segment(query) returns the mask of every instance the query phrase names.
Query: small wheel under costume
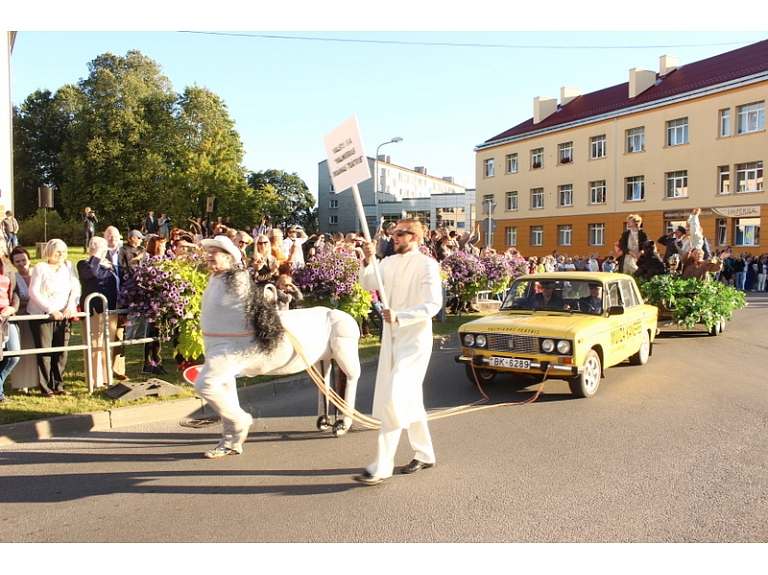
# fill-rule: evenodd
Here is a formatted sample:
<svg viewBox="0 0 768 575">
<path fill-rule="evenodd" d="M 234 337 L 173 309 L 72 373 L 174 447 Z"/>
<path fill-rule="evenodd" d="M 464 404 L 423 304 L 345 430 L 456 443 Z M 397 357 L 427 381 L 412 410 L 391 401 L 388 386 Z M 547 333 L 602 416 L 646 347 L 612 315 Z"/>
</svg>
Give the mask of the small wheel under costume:
<svg viewBox="0 0 768 575">
<path fill-rule="evenodd" d="M 320 415 L 317 420 L 317 429 L 320 431 L 326 431 L 332 428 L 328 416 L 324 415 Z"/>
<path fill-rule="evenodd" d="M 332 431 L 335 437 L 340 437 L 346 434 L 349 428 L 345 424 L 343 420 L 341 420 L 336 422 L 333 426 Z"/>
</svg>

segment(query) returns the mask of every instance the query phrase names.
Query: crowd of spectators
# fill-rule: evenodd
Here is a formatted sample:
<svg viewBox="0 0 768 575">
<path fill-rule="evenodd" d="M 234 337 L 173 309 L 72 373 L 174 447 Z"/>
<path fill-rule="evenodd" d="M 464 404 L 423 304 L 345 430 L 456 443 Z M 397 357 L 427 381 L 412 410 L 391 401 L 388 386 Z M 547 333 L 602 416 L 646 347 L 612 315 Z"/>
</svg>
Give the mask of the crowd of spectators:
<svg viewBox="0 0 768 575">
<path fill-rule="evenodd" d="M 307 235 L 300 225 L 281 227 L 264 216 L 258 224 L 237 230 L 229 217 L 211 222 L 189 217 L 188 228 L 172 227 L 172 220 L 163 213 L 158 219 L 149 211 L 141 229 L 130 230 L 124 244 L 117 229 L 109 226 L 101 237 L 95 235 L 96 215 L 87 207 L 83 217 L 88 258 L 74 266 L 67 259 L 67 246 L 59 239 L 50 240 L 43 251 L 44 261 L 30 269 L 30 256 L 24 248 L 15 247 L 11 250 L 0 235 L 0 327 L 7 350 L 64 346 L 69 338 L 72 316 L 88 294 L 96 292 L 106 296 L 109 308 L 114 310 L 121 281 L 139 265 L 154 257 L 173 258 L 199 252 L 201 239 L 225 235 L 243 252 L 242 265 L 248 268 L 258 286 L 274 285 L 280 309 L 292 309 L 303 304 L 304 296 L 292 279 L 294 272 L 320 253 L 341 252 L 362 261 L 364 238 L 356 233 L 324 233 Z M 632 214 L 627 220 L 627 229 L 605 257 L 595 251 L 582 256 L 554 251 L 550 254 L 524 257 L 515 246 L 498 253 L 528 273 L 580 271 L 628 272 L 638 278 L 649 279 L 658 274 L 677 274 L 685 278 L 716 279 L 743 291 L 765 291 L 768 274 L 768 254 L 756 255 L 733 253 L 728 249 L 710 253 L 708 241 L 702 235 L 696 210 L 685 227 L 681 227 L 653 242 L 642 230 L 642 217 Z M 166 375 L 161 356 L 161 339 L 157 327 L 137 314 L 126 316 L 109 315 L 108 333 L 104 333 L 104 309 L 99 299 L 86 311 L 95 350 L 103 337 L 113 341 L 155 338 L 144 345 L 143 373 Z M 0 385 L 13 370 L 13 388 L 20 394 L 37 387 L 45 398 L 67 394 L 63 384 L 67 352 L 0 359 Z M 479 223 L 474 230 L 459 232 L 443 229 L 425 230 L 422 251 L 441 263 L 458 251 L 480 256 L 497 253 L 491 246 L 481 247 Z M 86 376 L 96 388 L 106 383 L 109 369 L 114 380 L 127 380 L 123 353 L 118 347 L 109 366 L 102 352 L 96 350 Z M 396 253 L 392 233 L 396 222 L 382 221 L 375 233 L 376 255 L 381 260 Z M 475 311 L 471 304 L 455 297 L 446 304 L 451 312 Z M 8 322 L 10 314 L 48 314 L 48 320 Z M 370 337 L 370 323 L 367 316 L 360 323 L 361 336 Z M 183 369 L 189 363 L 177 356 L 177 366 Z M 374 291 L 373 311 L 381 309 Z M 0 386 L 0 404 L 8 401 Z M 18 230 L 10 222 L 8 230 Z"/>
</svg>

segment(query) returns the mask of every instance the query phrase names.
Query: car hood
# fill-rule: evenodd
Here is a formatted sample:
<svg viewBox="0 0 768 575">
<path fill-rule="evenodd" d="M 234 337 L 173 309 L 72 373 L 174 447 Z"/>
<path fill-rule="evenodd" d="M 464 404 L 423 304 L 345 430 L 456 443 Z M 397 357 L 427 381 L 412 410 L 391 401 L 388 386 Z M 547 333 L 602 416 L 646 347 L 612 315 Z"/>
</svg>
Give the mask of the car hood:
<svg viewBox="0 0 768 575">
<path fill-rule="evenodd" d="M 485 331 L 519 333 L 524 333 L 532 335 L 547 334 L 552 332 L 577 331 L 599 323 L 605 319 L 600 316 L 594 316 L 578 313 L 571 314 L 567 313 L 541 311 L 537 312 L 504 311 L 465 324 L 458 329 L 463 332 L 470 331 Z"/>
</svg>

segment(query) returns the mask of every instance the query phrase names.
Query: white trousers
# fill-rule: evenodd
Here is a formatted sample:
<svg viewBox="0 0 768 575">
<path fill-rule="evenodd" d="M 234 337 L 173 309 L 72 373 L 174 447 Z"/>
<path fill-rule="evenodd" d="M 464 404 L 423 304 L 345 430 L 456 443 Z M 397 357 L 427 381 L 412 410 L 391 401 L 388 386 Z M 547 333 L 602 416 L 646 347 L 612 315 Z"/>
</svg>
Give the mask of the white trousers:
<svg viewBox="0 0 768 575">
<path fill-rule="evenodd" d="M 366 468 L 367 472 L 376 477 L 387 478 L 392 476 L 394 469 L 394 461 L 401 434 L 402 428 L 391 428 L 386 421 L 382 421 L 382 426 L 379 432 L 377 442 L 377 455 L 373 462 Z M 414 458 L 425 463 L 435 464 L 435 456 L 426 417 L 421 420 L 413 422 L 406 429 L 411 448 L 414 450 Z"/>
<path fill-rule="evenodd" d="M 206 361 L 195 382 L 195 390 L 212 408 L 221 418 L 223 427 L 222 436 L 219 446 L 227 448 L 242 448 L 239 439 L 240 435 L 250 427 L 253 421 L 252 416 L 241 408 L 236 386 L 236 380 L 232 371 L 233 360 L 225 356 L 218 356 Z"/>
</svg>

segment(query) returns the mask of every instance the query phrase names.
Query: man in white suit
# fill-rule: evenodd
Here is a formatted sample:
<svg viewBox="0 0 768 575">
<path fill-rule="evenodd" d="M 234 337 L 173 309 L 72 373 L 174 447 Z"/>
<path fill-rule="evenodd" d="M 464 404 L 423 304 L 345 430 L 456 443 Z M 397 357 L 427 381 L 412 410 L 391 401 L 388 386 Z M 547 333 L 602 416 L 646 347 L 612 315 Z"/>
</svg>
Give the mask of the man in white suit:
<svg viewBox="0 0 768 575">
<path fill-rule="evenodd" d="M 364 485 L 377 485 L 393 475 L 394 459 L 402 430 L 406 428 L 411 446 L 415 453 L 412 462 L 400 469 L 402 473 L 408 474 L 435 466 L 435 457 L 424 408 L 422 387 L 432 350 L 432 319 L 442 307 L 441 279 L 437 262 L 419 251 L 423 236 L 423 226 L 418 220 L 404 219 L 398 222 L 393 232 L 395 254 L 383 260 L 379 263 L 384 289 L 389 299 L 389 308 L 382 310 L 384 329 L 378 367 L 372 415 L 381 420 L 376 457 L 363 473 L 353 478 Z M 376 242 L 370 242 L 363 245 L 365 258 L 359 274 L 359 280 L 363 290 L 378 290 L 372 262 L 376 252 Z"/>
</svg>

